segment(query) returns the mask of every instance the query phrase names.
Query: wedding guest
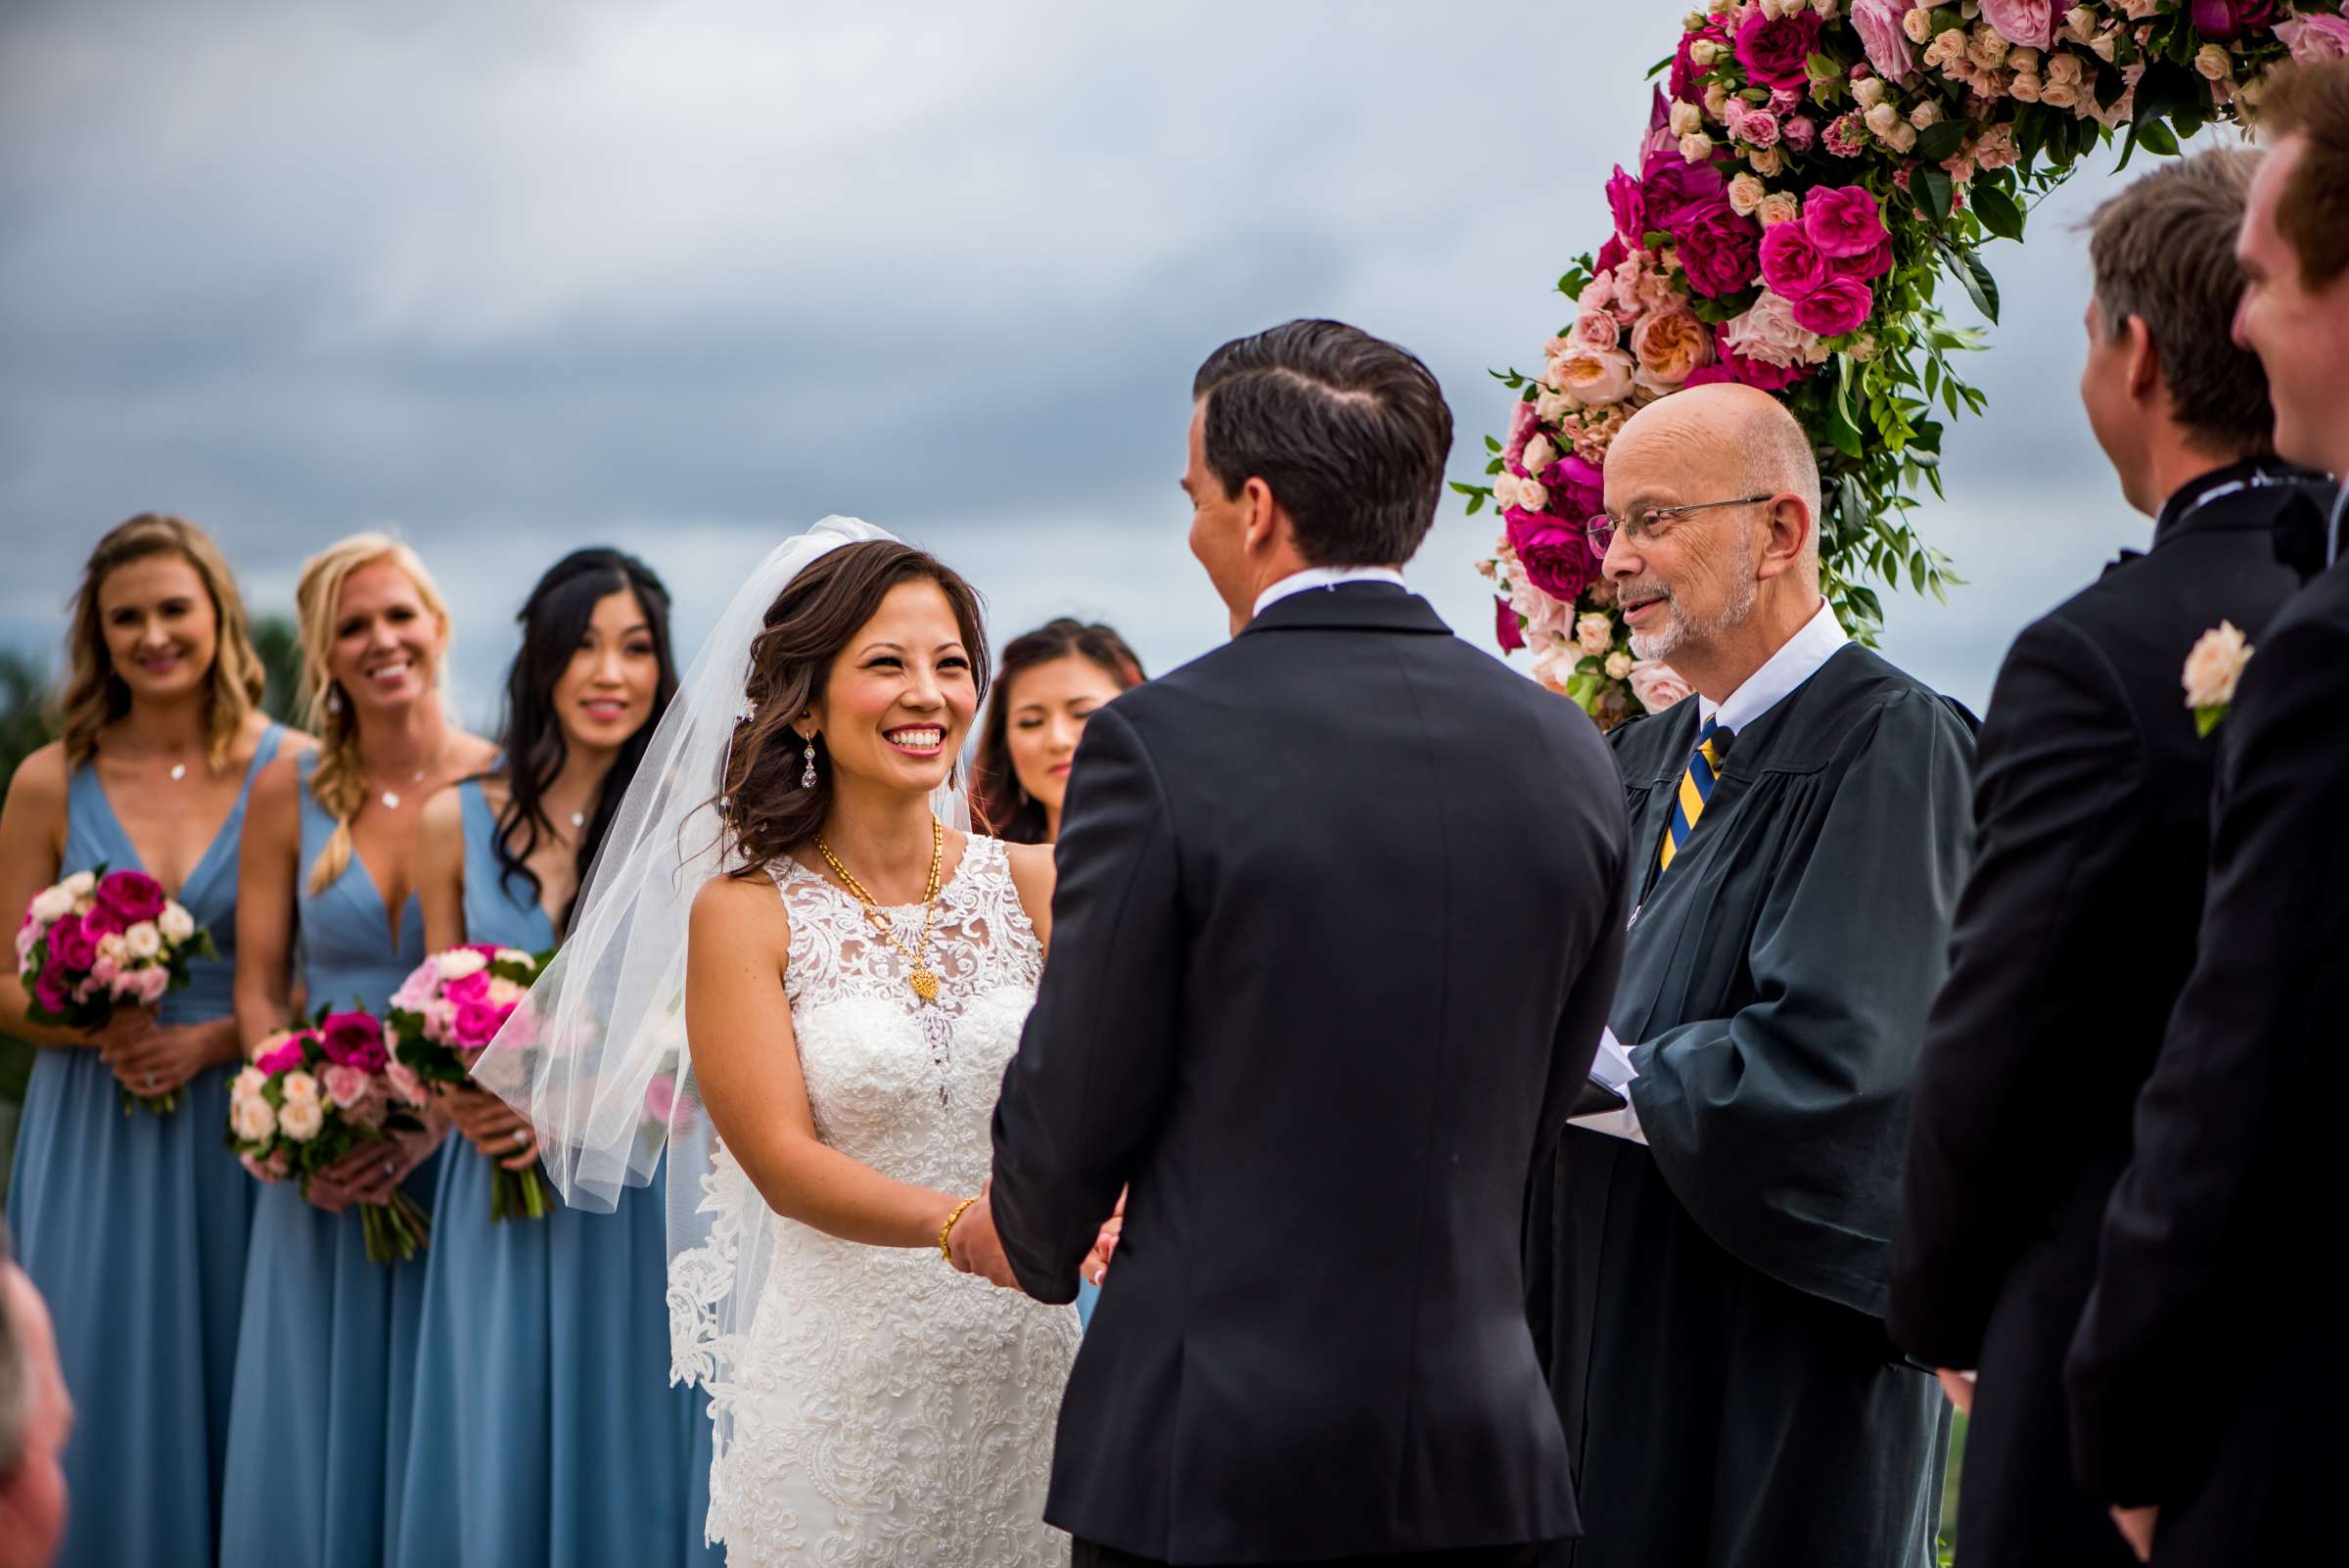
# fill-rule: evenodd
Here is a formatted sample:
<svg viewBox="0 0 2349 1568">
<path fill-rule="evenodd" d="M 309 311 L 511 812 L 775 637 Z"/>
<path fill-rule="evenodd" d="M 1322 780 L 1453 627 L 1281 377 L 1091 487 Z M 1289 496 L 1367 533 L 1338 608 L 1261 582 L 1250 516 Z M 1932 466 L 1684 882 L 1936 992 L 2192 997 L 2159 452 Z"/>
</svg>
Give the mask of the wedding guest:
<svg viewBox="0 0 2349 1568">
<path fill-rule="evenodd" d="M 1629 1094 L 1625 1111 L 1564 1134 L 1551 1182 L 1537 1184 L 1529 1300 L 1572 1450 L 1587 1535 L 1555 1560 L 1589 1567 L 1930 1562 L 1948 1420 L 1931 1376 L 1902 1363 L 1882 1325 L 1899 1160 L 1917 1038 L 1944 967 L 1947 931 L 1967 834 L 1971 725 L 1960 710 L 1845 635 L 1819 590 L 1819 480 L 1810 442 L 1789 411 L 1763 392 L 1724 382 L 1653 402 L 1625 424 L 1605 462 L 1605 515 L 1592 524 L 1639 658 L 1668 661 L 1695 695 L 1609 733 L 1632 817 L 1634 867 L 1624 975 L 1612 1010 L 1597 1076 Z"/>
<path fill-rule="evenodd" d="M 2066 1363 L 2075 1463 L 2090 1497 L 2123 1506 L 2116 1519 L 2140 1555 L 2161 1563 L 2253 1565 L 2321 1562 L 2339 1549 L 2338 1478 L 2349 1455 L 2340 1415 L 2349 1377 L 2323 1220 L 2348 1198 L 2337 1154 L 2339 1110 L 2349 1094 L 2340 1022 L 2349 1012 L 2349 844 L 2340 820 L 2349 775 L 2340 723 L 2349 710 L 2349 576 L 2334 512 L 2333 563 L 2279 612 L 2256 642 L 2214 737 L 2218 750 L 2212 852 L 2195 958 L 2134 1117 L 2135 1157 L 2114 1187 L 2099 1240 L 2098 1274 Z M 2253 182 L 2236 249 L 2247 279 L 2234 331 L 2266 367 L 2282 459 L 2349 474 L 2349 60 L 2280 70 L 2260 108 L 2270 148 Z"/>
<path fill-rule="evenodd" d="M 255 785 L 243 846 L 235 993 L 238 1024 L 248 1048 L 293 1021 L 294 957 L 309 1008 L 360 1008 L 381 1017 L 392 992 L 426 953 L 416 883 L 415 816 L 434 791 L 491 764 L 495 749 L 448 721 L 440 696 L 451 624 L 438 588 L 412 550 L 382 534 L 356 533 L 306 561 L 296 588 L 303 681 L 319 747 L 269 763 Z M 256 1199 L 229 1432 L 221 1561 L 361 1568 L 384 1561 L 393 1538 L 421 1313 L 424 1261 L 371 1262 L 353 1204 L 386 1199 L 399 1186 L 421 1203 L 432 1195 L 432 1157 L 444 1130 L 436 1112 L 424 1130 L 362 1145 L 306 1183 L 265 1184 Z"/>
<path fill-rule="evenodd" d="M 46 1568 L 56 1560 L 70 1505 L 63 1459 L 73 1419 L 72 1405 L 58 1357 L 52 1318 L 36 1287 L 11 1256 L 7 1227 L 0 1222 L 0 1568 Z"/>
<path fill-rule="evenodd" d="M 35 752 L 14 774 L 0 820 L 0 909 L 17 918 L 38 892 L 75 870 L 141 871 L 212 934 L 221 957 L 192 960 L 189 985 L 149 1007 L 123 1005 L 97 1035 L 33 1021 L 13 962 L 0 977 L 0 1028 L 39 1045 L 25 1094 L 8 1213 L 25 1268 L 55 1309 L 61 1359 L 83 1414 L 65 1463 L 77 1505 L 61 1559 L 70 1565 L 208 1563 L 219 1515 L 226 1432 L 252 1211 L 252 1183 L 219 1146 L 227 1112 L 227 1066 L 241 1057 L 232 1002 L 240 834 L 254 777 L 280 750 L 283 735 L 257 709 L 264 681 L 231 570 L 210 537 L 179 518 L 146 513 L 110 530 L 88 558 L 70 614 L 61 739 Z M 157 1108 L 125 1107 L 126 1093 Z"/>
<path fill-rule="evenodd" d="M 487 1091 L 462 1086 L 445 1099 L 471 1149 L 450 1148 L 435 1195 L 397 1561 L 425 1568 L 718 1562 L 703 1543 L 712 1432 L 690 1388 L 668 1386 L 665 1182 L 622 1189 L 616 1217 L 569 1209 L 491 1223 L 493 1171 L 534 1169 L 539 1158 L 529 1123 Z M 480 942 L 539 953 L 555 947 L 655 724 L 676 690 L 666 586 L 644 562 L 610 548 L 575 550 L 544 574 L 520 613 L 524 638 L 508 674 L 501 757 L 492 771 L 437 793 L 422 808 L 417 876 L 428 951 Z"/>
<path fill-rule="evenodd" d="M 2067 1565 L 2130 1560 L 2102 1506 L 2082 1493 L 2069 1468 L 2061 1362 L 2095 1274 L 2097 1226 L 2114 1179 L 2129 1158 L 2129 1116 L 2192 956 L 2203 890 L 2214 748 L 2182 699 L 2181 672 L 2197 638 L 2226 622 L 2256 640 L 2298 581 L 2275 557 L 2275 520 L 2288 507 L 2315 508 L 2305 480 L 2273 459 L 2267 386 L 2256 357 L 2227 341 L 2243 277 L 2232 254 L 2256 154 L 2222 149 L 2167 164 L 2102 205 L 2093 218 L 2083 404 L 2128 502 L 2156 520 L 2149 553 L 2128 552 L 2095 583 L 2024 629 L 2004 661 L 1982 735 L 1975 783 L 1976 846 L 1955 924 L 1950 966 L 1920 1054 L 1892 1272 L 1891 1328 L 1904 1349 L 1939 1367 L 1953 1401 L 1970 1411 L 1958 1531 L 1960 1563 Z"/>
<path fill-rule="evenodd" d="M 1062 808 L 1077 744 L 1092 712 L 1145 678 L 1138 659 L 1113 627 L 1059 618 L 1007 643 L 998 667 L 1000 672 L 983 723 L 974 771 L 973 800 L 983 819 L 1006 842 L 1056 844 Z M 1089 1326 L 1102 1285 L 1088 1277 L 1081 1283 L 1076 1303 L 1082 1325 Z"/>
</svg>

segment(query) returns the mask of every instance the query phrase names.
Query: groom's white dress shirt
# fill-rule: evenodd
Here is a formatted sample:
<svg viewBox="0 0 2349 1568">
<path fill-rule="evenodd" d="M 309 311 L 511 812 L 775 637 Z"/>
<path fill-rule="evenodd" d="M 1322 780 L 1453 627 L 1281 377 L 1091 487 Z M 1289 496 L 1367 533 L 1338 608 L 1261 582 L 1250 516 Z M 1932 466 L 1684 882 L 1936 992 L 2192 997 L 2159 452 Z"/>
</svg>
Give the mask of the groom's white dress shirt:
<svg viewBox="0 0 2349 1568">
<path fill-rule="evenodd" d="M 1715 721 L 1734 733 L 1759 717 L 1797 689 L 1850 640 L 1823 598 L 1812 618 L 1721 704 L 1699 696 L 1699 722 Z M 1628 1050 L 1609 1030 L 1605 1030 L 1589 1076 L 1627 1097 L 1623 1109 L 1575 1119 L 1574 1125 L 1645 1143 L 1635 1105 L 1629 1099 L 1628 1084 L 1638 1075 Z"/>
<path fill-rule="evenodd" d="M 1255 601 L 1251 616 L 1260 616 L 1271 605 L 1292 595 L 1315 589 L 1332 588 L 1349 582 L 1367 581 L 1387 582 L 1400 587 L 1406 586 L 1402 573 L 1394 568 L 1382 566 L 1355 566 L 1351 567 L 1313 567 L 1288 576 L 1267 586 Z"/>
</svg>

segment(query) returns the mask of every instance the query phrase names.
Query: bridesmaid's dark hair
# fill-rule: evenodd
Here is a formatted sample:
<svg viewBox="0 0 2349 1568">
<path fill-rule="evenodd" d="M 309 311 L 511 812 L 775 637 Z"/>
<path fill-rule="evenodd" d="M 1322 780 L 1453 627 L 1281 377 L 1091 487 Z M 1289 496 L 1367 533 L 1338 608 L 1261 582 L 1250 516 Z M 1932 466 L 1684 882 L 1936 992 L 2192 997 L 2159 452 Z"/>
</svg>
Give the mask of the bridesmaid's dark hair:
<svg viewBox="0 0 2349 1568">
<path fill-rule="evenodd" d="M 752 646 L 745 693 L 747 713 L 734 726 L 719 797 L 715 804 L 739 876 L 759 873 L 814 837 L 828 813 L 834 788 L 834 770 L 819 735 L 815 785 L 801 787 L 806 745 L 792 725 L 819 696 L 835 660 L 879 611 L 888 593 L 902 582 L 927 580 L 937 585 L 948 602 L 970 659 L 976 691 L 983 700 L 989 687 L 989 659 L 980 596 L 961 576 L 927 553 L 898 541 L 880 538 L 834 547 L 804 569 L 777 594 Z"/>
<path fill-rule="evenodd" d="M 1065 616 L 1013 639 L 1004 649 L 992 696 L 988 705 L 974 761 L 972 795 L 973 814 L 984 830 L 1014 844 L 1042 843 L 1047 822 L 1043 806 L 1023 792 L 1010 757 L 1008 739 L 1010 696 L 1020 672 L 1070 656 L 1082 657 L 1107 673 L 1123 692 L 1146 679 L 1139 660 L 1118 632 L 1104 623 L 1085 623 Z"/>
<path fill-rule="evenodd" d="M 568 742 L 554 709 L 553 694 L 603 598 L 620 591 L 632 593 L 652 633 L 659 673 L 651 710 L 643 724 L 625 741 L 604 780 L 578 845 L 574 897 L 561 913 L 558 937 L 565 931 L 595 855 L 659 721 L 677 689 L 678 677 L 670 642 L 668 593 L 659 576 L 640 559 L 610 547 L 590 547 L 569 554 L 544 573 L 518 615 L 524 637 L 509 671 L 501 745 L 508 799 L 498 814 L 493 842 L 502 888 L 521 880 L 533 902 L 541 897 L 539 880 L 527 863 L 543 839 L 558 837 L 540 803 L 568 758 Z"/>
</svg>

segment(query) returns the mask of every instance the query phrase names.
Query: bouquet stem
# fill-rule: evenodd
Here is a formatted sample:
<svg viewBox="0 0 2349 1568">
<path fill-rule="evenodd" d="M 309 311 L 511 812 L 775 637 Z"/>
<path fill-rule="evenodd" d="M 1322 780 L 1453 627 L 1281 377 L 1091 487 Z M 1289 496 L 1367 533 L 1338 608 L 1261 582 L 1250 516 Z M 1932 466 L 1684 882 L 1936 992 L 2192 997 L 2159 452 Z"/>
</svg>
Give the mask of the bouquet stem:
<svg viewBox="0 0 2349 1568">
<path fill-rule="evenodd" d="M 182 1094 L 176 1089 L 154 1095 L 138 1095 L 125 1088 L 119 1091 L 122 1113 L 127 1118 L 133 1114 L 134 1109 L 143 1107 L 151 1113 L 159 1116 L 170 1114 L 178 1108 Z"/>
<path fill-rule="evenodd" d="M 496 1223 L 515 1219 L 543 1219 L 553 1210 L 554 1202 L 537 1166 L 533 1165 L 518 1171 L 500 1167 L 494 1169 L 491 1198 L 491 1222 Z"/>
<path fill-rule="evenodd" d="M 428 1245 L 431 1226 L 427 1212 L 405 1193 L 398 1191 L 385 1204 L 363 1204 L 360 1211 L 369 1259 L 383 1265 L 407 1261 Z"/>
</svg>

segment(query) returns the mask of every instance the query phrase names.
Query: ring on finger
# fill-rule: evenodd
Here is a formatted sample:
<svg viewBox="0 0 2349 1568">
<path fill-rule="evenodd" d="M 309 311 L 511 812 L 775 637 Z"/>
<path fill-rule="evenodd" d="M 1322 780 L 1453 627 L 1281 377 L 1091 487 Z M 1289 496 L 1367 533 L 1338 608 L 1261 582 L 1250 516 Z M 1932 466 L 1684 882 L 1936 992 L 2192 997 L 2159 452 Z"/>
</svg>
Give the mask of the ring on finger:
<svg viewBox="0 0 2349 1568">
<path fill-rule="evenodd" d="M 511 1141 L 515 1147 L 519 1148 L 528 1144 L 530 1140 L 531 1134 L 528 1128 L 518 1128 L 513 1130 Z"/>
</svg>

